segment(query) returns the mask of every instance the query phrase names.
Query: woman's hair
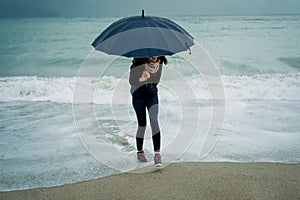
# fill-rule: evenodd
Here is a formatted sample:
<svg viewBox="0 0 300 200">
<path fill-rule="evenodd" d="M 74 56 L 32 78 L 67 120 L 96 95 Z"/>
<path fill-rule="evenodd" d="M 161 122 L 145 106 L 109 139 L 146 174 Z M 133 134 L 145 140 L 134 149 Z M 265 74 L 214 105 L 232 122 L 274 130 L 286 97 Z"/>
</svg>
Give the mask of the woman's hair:
<svg viewBox="0 0 300 200">
<path fill-rule="evenodd" d="M 146 63 L 149 63 L 149 58 L 134 58 L 132 62 L 131 69 L 138 66 L 142 65 Z M 159 61 L 166 65 L 168 62 L 167 58 L 164 56 L 158 56 L 158 60 L 161 60 Z"/>
<path fill-rule="evenodd" d="M 166 65 L 168 62 L 167 58 L 164 56 L 159 56 L 158 59 L 164 63 Z"/>
</svg>

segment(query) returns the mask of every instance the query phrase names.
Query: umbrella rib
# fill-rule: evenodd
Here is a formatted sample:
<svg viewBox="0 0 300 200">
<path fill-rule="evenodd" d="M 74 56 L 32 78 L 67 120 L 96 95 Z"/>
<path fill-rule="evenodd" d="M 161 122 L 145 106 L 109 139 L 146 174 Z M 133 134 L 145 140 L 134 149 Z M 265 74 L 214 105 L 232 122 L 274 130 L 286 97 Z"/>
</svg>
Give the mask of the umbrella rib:
<svg viewBox="0 0 300 200">
<path fill-rule="evenodd" d="M 164 49 L 162 50 L 166 50 L 172 53 L 175 53 L 170 51 L 170 46 L 169 45 L 163 37 L 163 39 L 164 43 L 167 48 L 168 49 Z M 158 30 L 162 36 L 163 35 L 164 35 L 162 31 L 162 29 L 166 29 L 167 30 L 166 28 L 159 28 Z"/>
</svg>

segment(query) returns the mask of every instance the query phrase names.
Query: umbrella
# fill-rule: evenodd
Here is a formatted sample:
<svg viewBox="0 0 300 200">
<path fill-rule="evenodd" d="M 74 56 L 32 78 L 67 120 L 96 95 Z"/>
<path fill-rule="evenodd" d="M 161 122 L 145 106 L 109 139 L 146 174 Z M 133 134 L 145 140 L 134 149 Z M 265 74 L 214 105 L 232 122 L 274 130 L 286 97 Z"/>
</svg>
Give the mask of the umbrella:
<svg viewBox="0 0 300 200">
<path fill-rule="evenodd" d="M 118 55 L 128 57 L 148 57 L 168 55 L 172 55 L 176 53 L 188 50 L 190 51 L 190 47 L 194 44 L 194 38 L 189 33 L 176 23 L 168 19 L 160 17 L 150 16 L 144 16 L 144 9 L 142 12 L 142 16 L 134 16 L 121 19 L 113 23 L 102 32 L 95 40 L 92 45 L 95 49 L 106 53 L 110 55 Z"/>
</svg>

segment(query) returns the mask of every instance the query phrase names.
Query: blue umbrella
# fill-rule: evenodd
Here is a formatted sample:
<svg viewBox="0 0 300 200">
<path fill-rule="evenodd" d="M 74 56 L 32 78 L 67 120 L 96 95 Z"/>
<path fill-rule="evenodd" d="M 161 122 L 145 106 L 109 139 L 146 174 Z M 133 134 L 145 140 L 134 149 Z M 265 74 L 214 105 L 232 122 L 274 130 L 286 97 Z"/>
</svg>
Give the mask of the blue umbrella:
<svg viewBox="0 0 300 200">
<path fill-rule="evenodd" d="M 189 33 L 176 23 L 166 18 L 150 16 L 144 16 L 144 10 L 141 16 L 134 16 L 121 19 L 113 23 L 102 32 L 95 40 L 92 45 L 95 49 L 106 53 L 110 55 L 118 55 L 128 57 L 148 57 L 168 55 L 172 55 L 179 52 L 190 50 L 190 48 L 194 43 L 194 38 Z"/>
</svg>

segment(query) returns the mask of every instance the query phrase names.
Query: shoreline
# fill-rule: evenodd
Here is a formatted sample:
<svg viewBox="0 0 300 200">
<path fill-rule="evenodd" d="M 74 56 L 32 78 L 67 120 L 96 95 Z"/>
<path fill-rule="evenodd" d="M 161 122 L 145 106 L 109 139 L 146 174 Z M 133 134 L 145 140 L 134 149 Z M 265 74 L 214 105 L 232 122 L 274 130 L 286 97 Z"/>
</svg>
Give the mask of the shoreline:
<svg viewBox="0 0 300 200">
<path fill-rule="evenodd" d="M 0 199 L 20 199 L 24 200 L 35 199 L 143 199 L 241 199 L 300 199 L 300 163 L 242 163 L 220 162 L 187 162 L 185 163 L 173 163 L 159 170 L 143 173 L 133 173 L 129 172 L 81 182 L 67 185 L 45 188 L 41 188 L 0 192 Z"/>
</svg>

